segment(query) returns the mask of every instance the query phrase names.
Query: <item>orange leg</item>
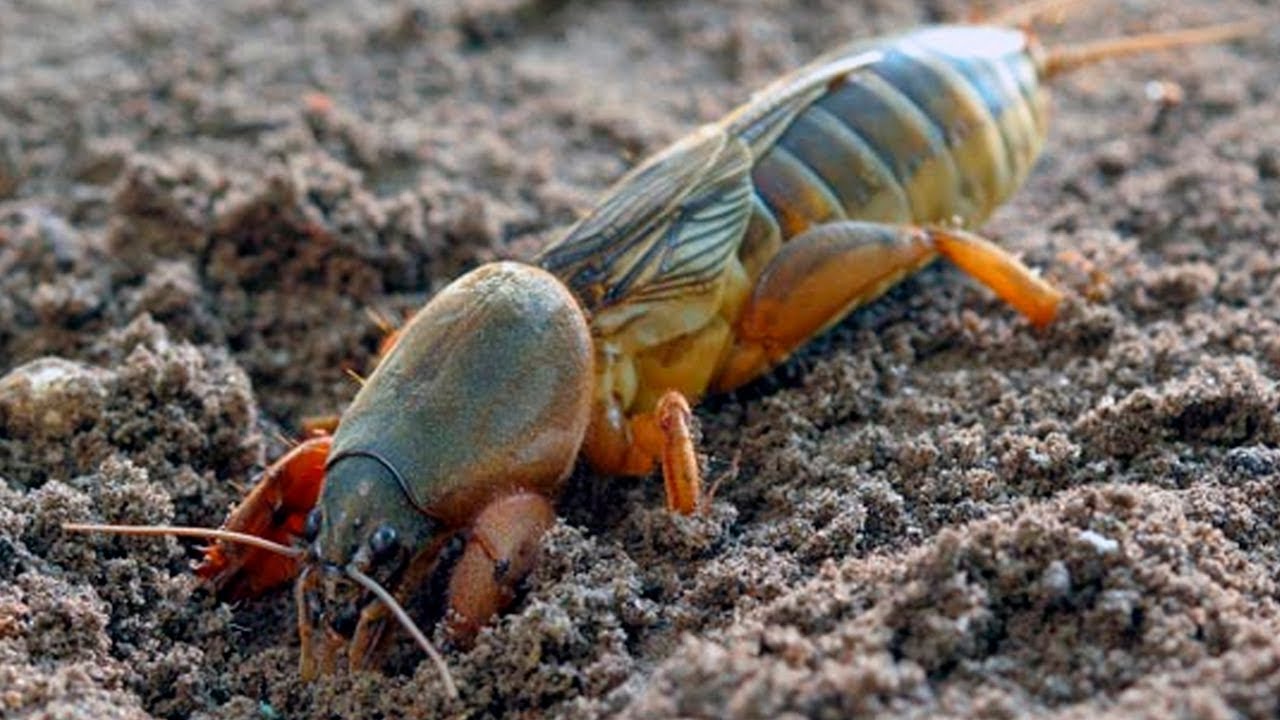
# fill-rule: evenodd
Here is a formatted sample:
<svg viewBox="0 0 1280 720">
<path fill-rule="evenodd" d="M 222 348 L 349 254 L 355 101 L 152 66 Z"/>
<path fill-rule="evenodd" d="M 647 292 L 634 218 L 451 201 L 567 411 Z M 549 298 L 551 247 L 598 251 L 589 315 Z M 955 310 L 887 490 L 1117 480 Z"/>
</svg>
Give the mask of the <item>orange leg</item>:
<svg viewBox="0 0 1280 720">
<path fill-rule="evenodd" d="M 317 501 L 332 440 L 327 434 L 306 440 L 297 445 L 268 468 L 253 489 L 228 517 L 222 528 L 262 537 L 283 544 L 290 544 L 302 534 L 306 518 Z M 197 574 L 210 582 L 221 597 L 236 600 L 258 595 L 292 580 L 299 572 L 299 562 L 294 558 L 283 556 L 254 547 L 218 541 L 206 549 L 204 559 L 196 568 Z"/>
<path fill-rule="evenodd" d="M 400 580 L 395 596 L 402 605 L 438 572 L 437 562 L 446 562 L 449 575 L 445 597 L 444 630 L 450 643 L 458 647 L 469 647 L 478 631 L 514 600 L 518 585 L 534 567 L 541 538 L 555 522 L 555 509 L 546 497 L 530 491 L 517 491 L 492 500 L 458 536 L 466 540 L 455 560 L 441 561 L 441 554 L 451 543 L 447 535 L 413 559 Z M 387 631 L 394 626 L 389 609 L 383 603 L 371 603 L 364 608 L 348 650 L 348 657 L 352 670 L 370 667 L 391 636 Z M 341 638 L 324 637 L 318 653 L 306 669 L 312 676 L 331 672 Z M 301 633 L 309 638 L 316 630 L 303 621 Z M 317 578 L 304 576 L 303 582 L 318 584 Z"/>
<path fill-rule="evenodd" d="M 598 402 L 584 445 L 584 451 L 595 470 L 609 474 L 635 476 L 649 474 L 657 463 L 661 464 L 669 510 L 687 515 L 693 514 L 702 504 L 701 474 L 698 465 L 692 432 L 692 413 L 685 397 L 677 391 L 670 390 L 662 395 L 653 411 L 624 419 L 617 408 Z"/>
<path fill-rule="evenodd" d="M 939 253 L 972 277 L 983 284 L 1025 316 L 1036 328 L 1042 328 L 1053 322 L 1063 294 L 1008 252 L 980 236 L 960 230 L 927 230 Z"/>
<path fill-rule="evenodd" d="M 986 240 L 964 230 L 899 226 L 862 222 L 840 222 L 816 227 L 789 241 L 764 269 L 735 327 L 735 346 L 715 382 L 716 390 L 729 390 L 746 383 L 782 361 L 805 342 L 830 327 L 858 307 L 873 300 L 941 254 L 1027 316 L 1034 326 L 1041 327 L 1052 321 L 1062 297 L 1060 292 L 1007 252 Z"/>
<path fill-rule="evenodd" d="M 551 503 L 543 496 L 528 492 L 520 492 L 496 500 L 488 505 L 475 519 L 465 548 L 452 573 L 448 592 L 449 612 L 446 617 L 446 631 L 451 641 L 460 646 L 467 646 L 478 631 L 490 618 L 510 604 L 514 598 L 517 584 L 533 569 L 541 537 L 554 524 L 555 514 Z"/>
<path fill-rule="evenodd" d="M 668 509 L 686 515 L 692 515 L 702 503 L 701 475 L 697 460 L 691 428 L 692 412 L 684 396 L 675 391 L 669 391 L 662 396 L 654 413 L 662 438 L 662 466 Z"/>
</svg>

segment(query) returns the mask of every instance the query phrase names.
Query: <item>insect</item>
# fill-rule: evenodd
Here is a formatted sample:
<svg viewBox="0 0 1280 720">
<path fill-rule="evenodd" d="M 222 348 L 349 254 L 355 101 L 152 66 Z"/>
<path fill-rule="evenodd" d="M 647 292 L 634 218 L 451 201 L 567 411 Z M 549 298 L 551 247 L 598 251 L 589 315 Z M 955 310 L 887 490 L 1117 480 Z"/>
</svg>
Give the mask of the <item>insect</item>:
<svg viewBox="0 0 1280 720">
<path fill-rule="evenodd" d="M 769 86 L 718 122 L 700 128 L 622 177 L 600 205 L 530 263 L 496 262 L 467 273 L 440 292 L 403 327 L 341 418 L 334 435 L 309 439 L 272 466 L 221 530 L 74 525 L 68 529 L 194 535 L 215 540 L 199 570 L 224 596 L 249 596 L 294 580 L 303 677 L 335 671 L 343 654 L 352 669 L 370 666 L 397 621 L 439 662 L 439 657 L 401 605 L 425 592 L 448 637 L 462 643 L 511 600 L 554 516 L 553 501 L 580 455 L 602 474 L 643 475 L 661 467 L 670 510 L 692 514 L 704 501 L 690 427 L 690 404 L 705 394 L 738 388 L 783 361 L 808 340 L 940 256 L 951 261 L 1040 326 L 1052 322 L 1062 295 L 1014 257 L 973 232 L 1022 183 L 1044 144 L 1048 109 L 1045 82 L 1076 67 L 1128 53 L 1237 38 L 1246 28 L 1222 26 L 1046 49 L 1027 31 L 995 26 L 936 26 L 843 47 Z"/>
</svg>

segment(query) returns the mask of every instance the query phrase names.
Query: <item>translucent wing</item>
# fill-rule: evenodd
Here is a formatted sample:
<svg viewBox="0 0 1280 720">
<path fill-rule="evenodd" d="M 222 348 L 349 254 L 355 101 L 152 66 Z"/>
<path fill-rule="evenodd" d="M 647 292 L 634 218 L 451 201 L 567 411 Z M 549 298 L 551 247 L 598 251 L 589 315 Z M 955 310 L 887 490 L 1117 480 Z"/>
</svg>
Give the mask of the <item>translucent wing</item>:
<svg viewBox="0 0 1280 720">
<path fill-rule="evenodd" d="M 826 91 L 831 82 L 877 59 L 878 52 L 852 48 L 799 70 L 769 86 L 717 124 L 705 126 L 627 174 L 609 192 L 604 203 L 570 229 L 566 236 L 543 252 L 536 262 L 563 280 L 591 312 L 630 302 L 647 302 L 693 293 L 717 280 L 742 238 L 753 207 L 751 169 L 754 159 L 767 150 L 798 113 Z"/>
<path fill-rule="evenodd" d="M 539 265 L 563 279 L 592 312 L 626 302 L 664 299 L 695 290 L 716 280 L 739 243 L 751 211 L 750 153 L 742 141 L 728 135 L 720 126 L 707 126 L 633 170 L 612 188 L 604 202 L 538 258 Z"/>
</svg>

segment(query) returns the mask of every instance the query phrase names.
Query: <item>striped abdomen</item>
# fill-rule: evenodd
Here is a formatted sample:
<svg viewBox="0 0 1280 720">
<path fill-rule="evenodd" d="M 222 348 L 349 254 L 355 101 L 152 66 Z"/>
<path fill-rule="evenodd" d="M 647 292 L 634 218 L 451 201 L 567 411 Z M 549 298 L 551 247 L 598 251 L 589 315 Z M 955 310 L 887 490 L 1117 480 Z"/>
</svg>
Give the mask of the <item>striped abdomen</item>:
<svg viewBox="0 0 1280 720">
<path fill-rule="evenodd" d="M 1038 82 L 1036 63 L 1022 32 L 997 28 L 937 27 L 915 32 L 857 49 L 868 60 L 828 83 L 826 90 L 796 115 L 770 145 L 759 151 L 751 176 L 755 187 L 755 210 L 740 255 L 752 277 L 782 242 L 816 224 L 843 219 L 922 224 L 958 221 L 969 228 L 982 222 L 1023 181 L 1042 145 L 1046 121 L 1046 97 Z M 744 125 L 733 129 L 749 138 L 755 128 Z"/>
</svg>

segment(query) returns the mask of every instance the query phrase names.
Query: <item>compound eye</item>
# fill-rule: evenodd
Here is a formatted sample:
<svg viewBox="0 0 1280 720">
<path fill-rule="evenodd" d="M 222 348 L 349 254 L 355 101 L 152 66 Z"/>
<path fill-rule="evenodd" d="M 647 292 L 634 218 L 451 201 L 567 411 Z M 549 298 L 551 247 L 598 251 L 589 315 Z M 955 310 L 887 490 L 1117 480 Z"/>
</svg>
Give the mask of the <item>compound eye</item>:
<svg viewBox="0 0 1280 720">
<path fill-rule="evenodd" d="M 322 521 L 322 512 L 319 508 L 315 508 L 308 514 L 303 528 L 302 537 L 307 542 L 313 542 L 318 536 Z"/>
<path fill-rule="evenodd" d="M 375 560 L 379 560 L 384 559 L 395 550 L 398 544 L 398 535 L 395 529 L 389 525 L 383 524 L 376 529 L 370 538 L 369 543 L 370 550 Z"/>
</svg>

